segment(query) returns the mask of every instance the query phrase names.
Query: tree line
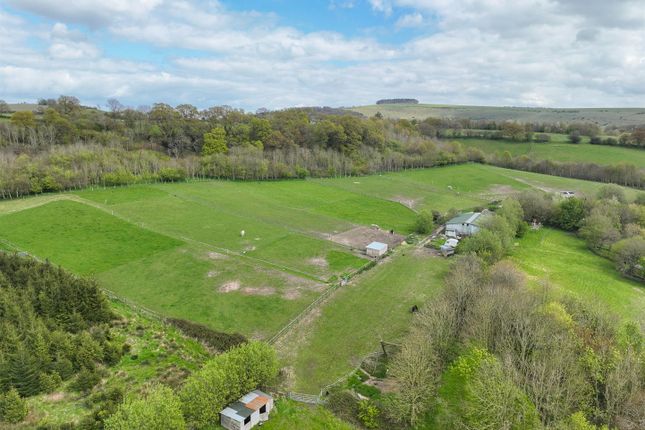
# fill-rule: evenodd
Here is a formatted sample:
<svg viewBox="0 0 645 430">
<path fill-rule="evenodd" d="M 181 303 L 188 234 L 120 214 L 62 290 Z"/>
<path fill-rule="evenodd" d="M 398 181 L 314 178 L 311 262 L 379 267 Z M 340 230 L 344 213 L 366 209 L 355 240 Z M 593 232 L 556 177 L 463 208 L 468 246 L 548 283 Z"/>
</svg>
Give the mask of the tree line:
<svg viewBox="0 0 645 430">
<path fill-rule="evenodd" d="M 188 104 L 172 107 L 163 103 L 137 109 L 124 108 L 117 100 L 110 100 L 110 112 L 81 106 L 77 98 L 62 96 L 55 100 L 42 100 L 36 113 L 28 111 L 15 112 L 9 121 L 0 121 L 0 198 L 12 198 L 33 194 L 94 186 L 112 186 L 155 181 L 180 181 L 186 179 L 221 178 L 244 180 L 347 176 L 468 162 L 483 162 L 505 167 L 640 187 L 645 186 L 645 170 L 632 165 L 600 166 L 588 163 L 561 163 L 537 160 L 525 156 L 513 157 L 508 153 L 487 155 L 475 148 L 465 149 L 458 143 L 431 139 L 435 135 L 427 127 L 443 127 L 444 120 L 396 120 L 379 117 L 365 118 L 329 108 L 288 109 L 274 112 L 263 110 L 253 114 L 225 106 L 200 110 Z"/>
</svg>

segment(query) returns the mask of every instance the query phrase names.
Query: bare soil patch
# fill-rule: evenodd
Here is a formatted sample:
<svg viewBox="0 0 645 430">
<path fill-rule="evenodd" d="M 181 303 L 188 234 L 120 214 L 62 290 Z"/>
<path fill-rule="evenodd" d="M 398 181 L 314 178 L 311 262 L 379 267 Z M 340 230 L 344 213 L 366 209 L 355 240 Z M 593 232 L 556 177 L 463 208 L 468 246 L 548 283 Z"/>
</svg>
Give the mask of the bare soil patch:
<svg viewBox="0 0 645 430">
<path fill-rule="evenodd" d="M 331 241 L 363 251 L 368 244 L 374 241 L 385 243 L 388 245 L 389 249 L 392 249 L 404 242 L 405 236 L 394 233 L 393 235 L 388 231 L 383 230 L 370 227 L 362 227 L 362 226 L 331 236 Z"/>
<path fill-rule="evenodd" d="M 224 255 L 216 252 L 210 251 L 212 252 L 208 252 L 208 258 L 212 259 L 213 260 L 220 260 L 225 259 L 228 257 Z"/>
<path fill-rule="evenodd" d="M 294 300 L 298 299 L 301 295 L 300 289 L 296 288 L 290 288 L 288 289 L 287 289 L 283 292 L 282 297 L 287 300 Z"/>
<path fill-rule="evenodd" d="M 209 271 L 207 275 L 210 278 L 212 278 L 218 275 L 221 272 L 215 271 Z"/>
<path fill-rule="evenodd" d="M 324 257 L 313 257 L 315 258 L 311 258 L 306 262 L 309 264 L 318 267 L 325 268 L 329 265 L 327 261 Z"/>
<path fill-rule="evenodd" d="M 218 291 L 223 293 L 227 293 L 239 290 L 241 286 L 240 281 L 238 280 L 233 280 L 235 281 L 230 281 L 223 284 L 219 287 Z"/>
<path fill-rule="evenodd" d="M 275 288 L 269 287 L 245 287 L 240 290 L 243 294 L 248 295 L 255 295 L 264 296 L 273 295 L 275 292 Z"/>
</svg>

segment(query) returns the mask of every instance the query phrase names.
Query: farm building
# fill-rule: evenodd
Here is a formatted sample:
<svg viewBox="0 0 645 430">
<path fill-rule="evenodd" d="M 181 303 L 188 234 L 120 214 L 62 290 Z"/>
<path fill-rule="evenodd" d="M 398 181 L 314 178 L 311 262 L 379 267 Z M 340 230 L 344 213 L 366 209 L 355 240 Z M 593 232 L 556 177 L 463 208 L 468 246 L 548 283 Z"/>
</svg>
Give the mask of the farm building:
<svg viewBox="0 0 645 430">
<path fill-rule="evenodd" d="M 371 243 L 367 245 L 366 250 L 367 255 L 373 257 L 378 257 L 383 255 L 387 252 L 388 248 L 388 245 L 384 243 L 378 242 L 371 242 Z"/>
<path fill-rule="evenodd" d="M 479 221 L 481 221 L 482 213 L 478 212 L 467 212 L 459 215 L 449 220 L 446 224 L 445 232 L 446 236 L 452 237 L 473 235 L 479 231 Z"/>
<path fill-rule="evenodd" d="M 273 408 L 273 398 L 259 390 L 254 390 L 241 398 L 237 401 L 230 404 L 220 412 L 220 420 L 221 426 L 229 430 L 248 430 L 252 428 L 257 424 L 268 420 L 270 412 Z"/>
</svg>

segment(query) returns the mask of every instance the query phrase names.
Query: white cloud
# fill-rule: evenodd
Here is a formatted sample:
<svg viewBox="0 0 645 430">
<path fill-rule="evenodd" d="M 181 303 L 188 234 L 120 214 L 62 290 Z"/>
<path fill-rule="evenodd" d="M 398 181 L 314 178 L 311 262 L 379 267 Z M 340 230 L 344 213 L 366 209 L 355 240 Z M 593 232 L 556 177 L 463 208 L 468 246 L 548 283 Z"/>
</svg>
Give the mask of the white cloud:
<svg viewBox="0 0 645 430">
<path fill-rule="evenodd" d="M 115 96 L 132 105 L 163 101 L 173 104 L 188 102 L 204 107 L 217 104 L 229 104 L 253 109 L 262 106 L 273 108 L 297 105 L 347 105 L 369 103 L 384 97 L 414 97 L 426 102 L 472 104 L 551 106 L 642 106 L 645 95 L 645 18 L 638 1 L 562 0 L 370 0 L 368 6 L 397 28 L 416 27 L 420 33 L 431 16 L 433 26 L 406 43 L 388 44 L 366 37 L 349 37 L 333 31 L 301 31 L 285 25 L 274 13 L 232 12 L 216 1 L 195 3 L 188 0 L 160 0 L 96 2 L 85 0 L 56 4 L 42 0 L 9 1 L 15 7 L 50 18 L 50 24 L 33 24 L 0 8 L 0 98 L 15 100 L 74 93 L 88 104 L 103 103 L 106 98 Z M 154 60 L 122 60 L 108 56 L 100 47 L 103 38 L 135 43 L 167 56 Z M 352 1 L 333 1 L 335 7 L 360 5 Z M 91 27 L 93 31 L 80 31 L 78 24 Z"/>
<path fill-rule="evenodd" d="M 420 12 L 415 12 L 410 14 L 406 14 L 400 17 L 394 25 L 398 28 L 411 28 L 420 27 L 424 22 L 423 16 Z"/>
</svg>

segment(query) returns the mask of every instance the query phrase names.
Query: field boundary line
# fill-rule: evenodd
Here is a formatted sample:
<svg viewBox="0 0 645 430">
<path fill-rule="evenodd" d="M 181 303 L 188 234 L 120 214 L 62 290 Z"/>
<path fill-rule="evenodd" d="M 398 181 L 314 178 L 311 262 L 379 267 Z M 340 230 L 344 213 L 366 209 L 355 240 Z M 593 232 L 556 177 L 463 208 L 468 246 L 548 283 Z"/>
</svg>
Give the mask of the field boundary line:
<svg viewBox="0 0 645 430">
<path fill-rule="evenodd" d="M 221 247 L 184 236 L 180 233 L 165 231 L 151 226 L 147 223 L 133 220 L 115 211 L 103 206 L 99 203 L 88 200 L 76 195 L 69 196 L 69 200 L 73 201 L 93 207 L 138 227 L 188 243 L 198 244 L 212 250 L 267 265 L 275 269 L 276 268 L 314 280 L 326 284 L 325 280 L 314 274 L 259 258 L 246 255 L 240 252 L 234 251 L 227 248 Z"/>
</svg>

